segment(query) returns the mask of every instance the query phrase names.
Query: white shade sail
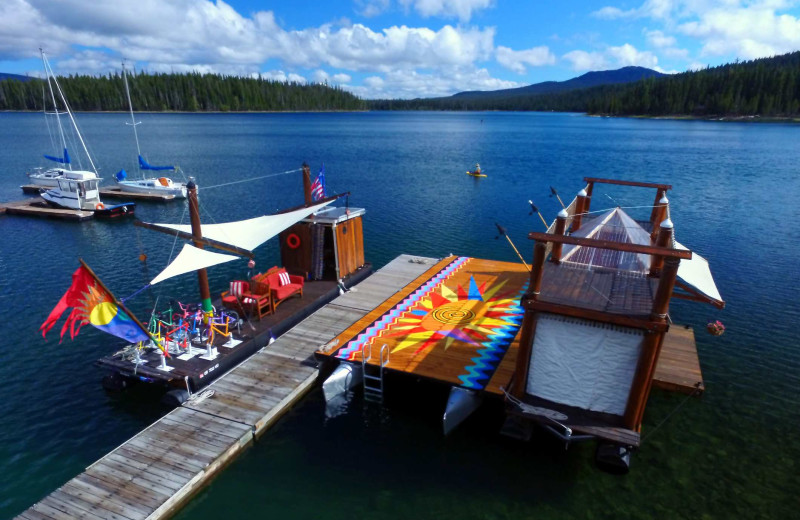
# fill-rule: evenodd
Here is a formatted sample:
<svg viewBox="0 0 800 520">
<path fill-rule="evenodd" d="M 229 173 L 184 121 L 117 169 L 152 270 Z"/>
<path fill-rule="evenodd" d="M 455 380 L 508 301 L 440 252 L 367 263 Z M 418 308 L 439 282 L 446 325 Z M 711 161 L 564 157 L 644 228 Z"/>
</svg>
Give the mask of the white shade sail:
<svg viewBox="0 0 800 520">
<path fill-rule="evenodd" d="M 688 260 L 684 259 L 680 261 L 677 275 L 679 279 L 692 288 L 715 302 L 720 303 L 724 302 L 716 286 L 710 270 L 708 261 L 697 253 L 693 251 L 692 258 Z M 676 241 L 675 246 L 676 249 L 689 250 L 685 246 Z"/>
<path fill-rule="evenodd" d="M 189 244 L 185 244 L 177 257 L 162 271 L 153 279 L 151 280 L 150 285 L 154 285 L 166 279 L 182 274 L 195 271 L 204 268 L 238 259 L 240 257 L 232 255 L 217 253 L 197 248 Z"/>
<path fill-rule="evenodd" d="M 331 200 L 324 203 L 280 214 L 263 216 L 245 220 L 218 224 L 201 224 L 202 237 L 242 248 L 251 251 L 260 245 L 289 227 L 333 202 Z M 163 224 L 159 223 L 155 225 L 188 233 L 192 232 L 190 225 Z"/>
</svg>

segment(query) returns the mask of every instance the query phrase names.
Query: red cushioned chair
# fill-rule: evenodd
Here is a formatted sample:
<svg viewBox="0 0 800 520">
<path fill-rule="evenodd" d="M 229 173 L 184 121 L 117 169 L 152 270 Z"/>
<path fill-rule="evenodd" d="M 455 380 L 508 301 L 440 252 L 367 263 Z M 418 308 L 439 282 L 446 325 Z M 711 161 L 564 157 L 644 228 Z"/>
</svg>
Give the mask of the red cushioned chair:
<svg viewBox="0 0 800 520">
<path fill-rule="evenodd" d="M 245 301 L 245 293 L 250 293 L 250 284 L 246 281 L 236 280 L 230 282 L 230 290 L 221 294 L 221 302 L 224 307 L 237 311 L 241 316 L 245 316 L 244 307 L 244 303 L 251 303 Z"/>
<path fill-rule="evenodd" d="M 300 276 L 288 274 L 284 268 L 272 273 L 267 276 L 267 282 L 269 286 L 272 297 L 272 309 L 275 310 L 280 303 L 293 295 L 298 294 L 302 298 L 304 282 L 304 278 Z"/>
</svg>

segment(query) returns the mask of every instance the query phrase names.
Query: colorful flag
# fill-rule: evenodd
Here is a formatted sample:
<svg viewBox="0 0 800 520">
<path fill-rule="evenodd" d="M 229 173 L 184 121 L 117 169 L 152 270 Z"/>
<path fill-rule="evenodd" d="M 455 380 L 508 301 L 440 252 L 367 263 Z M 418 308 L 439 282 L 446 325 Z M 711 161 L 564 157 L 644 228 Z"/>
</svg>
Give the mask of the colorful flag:
<svg viewBox="0 0 800 520">
<path fill-rule="evenodd" d="M 311 186 L 311 190 L 312 196 L 315 201 L 323 199 L 325 196 L 325 188 L 324 167 L 324 163 L 321 168 L 317 177 Z"/>
<path fill-rule="evenodd" d="M 68 329 L 72 340 L 83 325 L 88 323 L 103 331 L 131 342 L 148 341 L 150 337 L 124 310 L 87 267 L 82 265 L 72 274 L 72 285 L 62 297 L 40 328 L 44 337 L 60 318 L 68 307 L 73 307 L 61 330 L 61 340 Z"/>
</svg>

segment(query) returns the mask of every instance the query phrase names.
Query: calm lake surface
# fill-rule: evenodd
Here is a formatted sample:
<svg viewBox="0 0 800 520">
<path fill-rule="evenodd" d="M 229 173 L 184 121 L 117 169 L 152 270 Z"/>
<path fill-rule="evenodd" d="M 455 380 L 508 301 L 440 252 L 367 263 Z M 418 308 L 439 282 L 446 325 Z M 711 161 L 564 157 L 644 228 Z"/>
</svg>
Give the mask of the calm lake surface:
<svg viewBox="0 0 800 520">
<path fill-rule="evenodd" d="M 497 113 L 356 113 L 352 114 L 141 114 L 140 141 L 151 164 L 177 163 L 198 181 L 204 220 L 220 222 L 255 216 L 303 203 L 300 173 L 282 174 L 308 161 L 314 175 L 324 162 L 329 192 L 351 191 L 350 205 L 365 208 L 366 258 L 379 268 L 400 253 L 440 257 L 451 254 L 517 261 L 506 240 L 496 240 L 495 222 L 501 223 L 529 261 L 532 248 L 525 235 L 545 227 L 526 203 L 531 198 L 549 221 L 561 207 L 548 188 L 554 185 L 567 203 L 583 185 L 583 176 L 671 183 L 670 201 L 678 240 L 708 259 L 727 306 L 722 312 L 700 303 L 674 302 L 672 320 L 694 326 L 707 390 L 700 400 L 654 390 L 645 415 L 642 446 L 627 477 L 610 476 L 594 469 L 592 443 L 569 449 L 543 434 L 524 444 L 498 437 L 499 418 L 484 408 L 448 438 L 442 438 L 440 420 L 447 394 L 389 395 L 386 409 L 376 410 L 355 397 L 344 416 L 326 420 L 321 392 L 314 391 L 179 513 L 179 518 L 384 519 L 433 518 L 796 518 L 800 488 L 800 418 L 799 273 L 800 125 L 589 118 L 573 114 Z M 88 326 L 72 341 L 58 342 L 59 325 L 43 340 L 38 328 L 67 288 L 81 257 L 120 298 L 130 296 L 165 266 L 173 250 L 173 239 L 120 222 L 76 223 L 0 215 L 0 307 L 4 312 L 0 333 L 0 519 L 20 513 L 162 415 L 157 393 L 140 391 L 114 396 L 103 391 L 94 360 L 117 350 L 119 342 Z M 42 114 L 0 114 L 0 201 L 20 200 L 26 171 L 52 150 Z M 135 145 L 124 114 L 77 114 L 77 118 L 107 186 L 118 169 L 135 172 Z M 137 316 L 146 316 L 154 298 L 198 299 L 193 275 L 168 281 L 128 302 Z M 654 192 L 596 185 L 592 208 L 651 205 Z M 183 202 L 137 205 L 137 216 L 152 223 L 186 220 Z M 213 293 L 218 296 L 229 279 L 247 274 L 244 260 L 208 270 Z M 279 261 L 274 240 L 256 251 L 259 269 Z M 716 339 L 703 331 L 707 319 L 722 319 L 728 331 Z M 479 161 L 489 178 L 477 180 L 463 174 Z M 146 267 L 137 259 L 141 251 L 149 255 Z"/>
</svg>

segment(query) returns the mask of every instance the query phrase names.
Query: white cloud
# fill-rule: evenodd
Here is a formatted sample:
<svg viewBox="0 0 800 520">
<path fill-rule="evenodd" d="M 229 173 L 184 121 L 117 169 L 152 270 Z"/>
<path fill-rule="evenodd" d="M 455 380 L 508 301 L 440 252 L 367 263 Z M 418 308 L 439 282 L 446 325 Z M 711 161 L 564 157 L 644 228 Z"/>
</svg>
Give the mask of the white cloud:
<svg viewBox="0 0 800 520">
<path fill-rule="evenodd" d="M 601 52 L 589 52 L 581 50 L 576 50 L 565 54 L 561 57 L 572 64 L 571 68 L 576 71 L 599 70 L 605 69 L 607 65 L 606 59 Z"/>
<path fill-rule="evenodd" d="M 665 48 L 672 47 L 676 45 L 676 38 L 672 36 L 666 35 L 660 30 L 654 30 L 652 31 L 645 31 L 645 35 L 648 43 L 653 46 L 659 48 Z"/>
<path fill-rule="evenodd" d="M 547 46 L 540 46 L 525 50 L 516 51 L 504 46 L 498 46 L 495 51 L 497 62 L 501 65 L 519 74 L 524 74 L 526 71 L 526 65 L 534 67 L 546 65 L 551 65 L 555 63 L 556 58 Z"/>
<path fill-rule="evenodd" d="M 658 58 L 652 53 L 648 51 L 639 51 L 631 45 L 627 43 L 618 47 L 611 47 L 607 50 L 607 54 L 615 61 L 616 65 L 621 67 L 628 66 L 640 66 L 650 68 L 656 68 L 658 63 Z"/>
<path fill-rule="evenodd" d="M 698 39 L 703 42 L 702 54 L 714 56 L 733 55 L 746 59 L 751 59 L 791 52 L 800 49 L 800 19 L 789 15 L 778 15 L 772 9 L 751 7 L 736 9 L 718 9 L 704 13 L 700 20 L 683 23 L 679 28 L 682 33 Z"/>
<path fill-rule="evenodd" d="M 578 71 L 601 70 L 631 66 L 639 66 L 659 70 L 657 57 L 649 51 L 639 51 L 631 45 L 627 43 L 621 46 L 609 47 L 601 52 L 589 52 L 581 50 L 572 51 L 564 55 L 564 59 L 572 64 L 571 69 Z"/>
<path fill-rule="evenodd" d="M 472 16 L 473 12 L 489 8 L 494 4 L 493 0 L 399 0 L 399 3 L 407 8 L 412 7 L 423 17 L 430 17 L 434 16 L 447 17 L 456 17 L 463 22 L 468 22 Z"/>
<path fill-rule="evenodd" d="M 364 87 L 348 87 L 349 90 L 366 99 L 401 99 L 449 96 L 458 92 L 470 90 L 494 90 L 519 87 L 520 83 L 493 78 L 486 69 L 468 69 L 452 70 L 444 74 L 427 74 L 412 70 L 398 70 L 389 72 L 383 77 L 372 76 L 364 80 Z"/>
<path fill-rule="evenodd" d="M 307 83 L 306 78 L 300 75 L 293 73 L 287 73 L 282 70 L 274 70 L 270 71 L 261 73 L 262 78 L 271 80 L 275 81 L 286 82 Z"/>
<path fill-rule="evenodd" d="M 325 82 L 336 85 L 340 85 L 349 83 L 352 79 L 350 75 L 343 73 L 337 73 L 332 75 L 321 69 L 319 69 L 313 72 L 313 80 L 318 83 L 325 83 Z"/>
<path fill-rule="evenodd" d="M 356 0 L 355 3 L 357 8 L 356 11 L 361 15 L 365 17 L 372 17 L 377 16 L 388 10 L 390 4 L 390 0 Z"/>
</svg>

